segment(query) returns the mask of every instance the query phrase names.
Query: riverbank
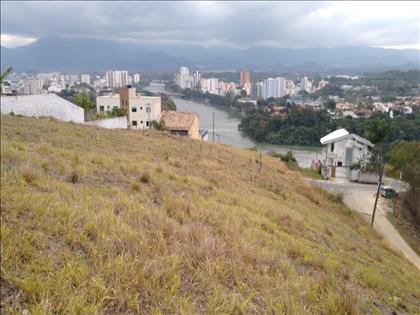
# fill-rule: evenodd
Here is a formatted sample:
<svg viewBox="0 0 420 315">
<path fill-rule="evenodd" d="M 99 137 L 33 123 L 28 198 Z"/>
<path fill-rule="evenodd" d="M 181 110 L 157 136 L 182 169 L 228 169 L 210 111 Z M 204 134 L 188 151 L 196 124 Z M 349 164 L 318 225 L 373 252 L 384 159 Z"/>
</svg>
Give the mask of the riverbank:
<svg viewBox="0 0 420 315">
<path fill-rule="evenodd" d="M 238 126 L 241 121 L 239 116 L 223 108 L 212 105 L 208 103 L 200 102 L 178 98 L 172 98 L 176 105 L 178 111 L 190 111 L 197 112 L 200 122 L 200 129 L 208 129 L 209 133 L 209 141 L 213 141 L 213 112 L 215 119 L 215 141 L 241 148 L 250 148 L 255 147 L 265 153 L 274 152 L 283 154 L 292 151 L 300 167 L 307 168 L 311 166 L 312 160 L 316 160 L 321 157 L 321 147 L 279 145 L 256 142 L 238 130 Z"/>
</svg>

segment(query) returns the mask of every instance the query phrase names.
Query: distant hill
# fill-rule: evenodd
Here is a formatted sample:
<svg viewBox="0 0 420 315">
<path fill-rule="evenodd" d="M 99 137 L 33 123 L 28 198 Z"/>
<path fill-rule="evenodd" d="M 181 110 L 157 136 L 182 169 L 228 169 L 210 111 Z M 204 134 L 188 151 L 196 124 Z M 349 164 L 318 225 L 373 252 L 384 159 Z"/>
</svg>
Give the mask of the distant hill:
<svg viewBox="0 0 420 315">
<path fill-rule="evenodd" d="M 156 131 L 107 130 L 78 124 L 14 116 L 1 116 L 1 250 L 1 311 L 6 314 L 22 313 L 25 308 L 31 313 L 60 314 L 298 314 L 415 314 L 420 308 L 420 272 L 401 255 L 389 249 L 379 235 L 356 213 L 350 211 L 338 198 L 311 186 L 296 172 L 290 170 L 278 159 L 263 155 L 261 165 L 256 152 L 178 137 L 171 137 Z"/>
<path fill-rule="evenodd" d="M 239 69 L 246 66 L 253 70 L 297 70 L 317 71 L 351 69 L 358 69 L 362 71 L 373 70 L 399 69 L 403 70 L 420 68 L 419 50 L 401 50 L 366 47 L 345 47 L 294 49 L 262 47 L 254 47 L 243 50 L 216 46 L 205 48 L 198 45 L 176 44 L 144 44 L 133 42 L 108 40 L 103 39 L 47 37 L 40 39 L 29 45 L 10 49 L 1 47 L 1 67 L 12 66 L 19 71 L 35 70 L 40 71 L 51 71 L 55 70 L 80 72 L 87 71 L 102 71 L 108 68 L 122 68 L 134 71 L 159 70 L 173 70 L 183 65 L 206 70 L 223 69 Z"/>
</svg>

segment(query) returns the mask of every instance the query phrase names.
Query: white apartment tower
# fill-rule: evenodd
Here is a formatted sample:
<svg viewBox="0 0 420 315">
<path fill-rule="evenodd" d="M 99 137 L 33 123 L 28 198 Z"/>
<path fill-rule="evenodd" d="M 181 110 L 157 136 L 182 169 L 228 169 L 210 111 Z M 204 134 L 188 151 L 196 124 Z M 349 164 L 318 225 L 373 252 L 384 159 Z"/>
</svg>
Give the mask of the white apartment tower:
<svg viewBox="0 0 420 315">
<path fill-rule="evenodd" d="M 261 88 L 262 92 L 262 98 L 265 99 L 272 97 L 277 98 L 281 97 L 285 95 L 286 85 L 286 79 L 285 79 L 281 77 L 276 77 L 278 78 L 271 78 L 265 79 L 263 83 Z"/>
<path fill-rule="evenodd" d="M 198 86 L 200 82 L 201 76 L 201 74 L 198 70 L 194 72 L 193 77 L 193 88 L 199 87 Z"/>
<path fill-rule="evenodd" d="M 108 87 L 112 88 L 125 87 L 129 82 L 128 75 L 128 71 L 124 70 L 120 70 L 114 71 L 109 69 L 106 73 L 106 79 Z"/>
<path fill-rule="evenodd" d="M 91 83 L 91 79 L 89 74 L 82 74 L 81 77 L 81 83 L 84 83 L 90 85 Z"/>
<path fill-rule="evenodd" d="M 139 83 L 140 81 L 140 75 L 139 73 L 135 73 L 133 76 L 133 82 L 135 83 Z"/>
<path fill-rule="evenodd" d="M 175 81 L 178 86 L 183 89 L 192 88 L 193 86 L 193 76 L 190 76 L 189 71 L 190 70 L 186 67 L 182 66 L 181 68 L 180 66 L 179 72 L 175 77 Z"/>
<path fill-rule="evenodd" d="M 306 77 L 305 77 L 301 79 L 301 89 L 307 91 L 305 92 L 311 93 L 312 91 L 312 82 Z"/>
</svg>

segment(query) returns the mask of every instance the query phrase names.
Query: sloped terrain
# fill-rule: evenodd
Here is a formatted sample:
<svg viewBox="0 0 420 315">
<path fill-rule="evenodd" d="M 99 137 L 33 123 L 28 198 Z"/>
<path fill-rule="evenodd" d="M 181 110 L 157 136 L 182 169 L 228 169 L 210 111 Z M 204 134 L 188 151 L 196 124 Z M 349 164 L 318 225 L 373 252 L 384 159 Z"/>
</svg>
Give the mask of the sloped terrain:
<svg viewBox="0 0 420 315">
<path fill-rule="evenodd" d="M 289 170 L 277 159 L 263 155 L 261 162 L 257 153 L 183 138 L 174 138 L 160 132 L 113 131 L 44 119 L 2 116 L 1 127 L 1 246 L 1 305 L 3 313 L 22 313 L 23 309 L 35 314 L 73 313 L 86 314 L 150 313 L 155 314 L 241 314 L 383 314 L 414 314 L 420 311 L 420 276 L 418 271 L 398 254 L 388 249 L 382 240 L 358 215 L 351 212 L 335 197 L 306 184 L 298 173 Z"/>
</svg>

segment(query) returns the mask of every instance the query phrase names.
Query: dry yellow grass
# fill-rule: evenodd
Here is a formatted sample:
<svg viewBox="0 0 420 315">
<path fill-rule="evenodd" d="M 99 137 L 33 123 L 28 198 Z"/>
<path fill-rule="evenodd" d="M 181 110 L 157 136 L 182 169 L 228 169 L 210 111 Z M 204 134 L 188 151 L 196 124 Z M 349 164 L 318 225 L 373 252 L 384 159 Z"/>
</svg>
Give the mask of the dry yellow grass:
<svg viewBox="0 0 420 315">
<path fill-rule="evenodd" d="M 1 273 L 1 305 L 3 313 L 20 313 L 25 309 L 34 314 L 116 314 L 120 313 L 171 314 L 376 314 L 384 313 L 413 314 L 420 312 L 420 276 L 417 270 L 404 259 L 386 247 L 380 237 L 366 226 L 365 222 L 328 194 L 305 184 L 299 173 L 290 171 L 277 159 L 263 155 L 261 169 L 256 152 L 215 145 L 181 138 L 173 138 L 158 132 L 112 131 L 43 119 L 2 116 L 1 131 L 1 240 L 2 250 Z"/>
</svg>

